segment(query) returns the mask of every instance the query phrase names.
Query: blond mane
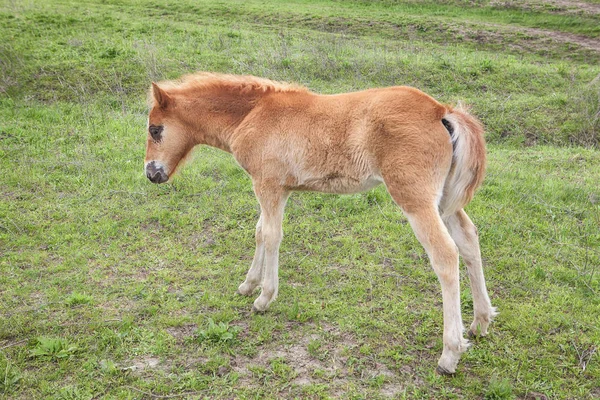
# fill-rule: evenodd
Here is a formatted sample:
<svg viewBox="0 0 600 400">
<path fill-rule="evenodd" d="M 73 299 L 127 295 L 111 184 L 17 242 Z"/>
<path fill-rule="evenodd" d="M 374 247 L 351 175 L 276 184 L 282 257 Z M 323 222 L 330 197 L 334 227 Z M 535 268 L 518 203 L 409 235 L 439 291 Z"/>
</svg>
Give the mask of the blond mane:
<svg viewBox="0 0 600 400">
<path fill-rule="evenodd" d="M 304 86 L 271 80 L 248 75 L 242 76 L 209 72 L 197 72 L 197 73 L 185 75 L 178 79 L 161 81 L 157 83 L 159 87 L 168 92 L 183 93 L 187 93 L 199 90 L 203 90 L 217 88 L 227 88 L 240 91 L 241 93 L 255 91 L 264 92 L 306 92 L 309 90 Z M 149 95 L 150 105 L 152 98 L 152 90 L 151 89 Z"/>
</svg>

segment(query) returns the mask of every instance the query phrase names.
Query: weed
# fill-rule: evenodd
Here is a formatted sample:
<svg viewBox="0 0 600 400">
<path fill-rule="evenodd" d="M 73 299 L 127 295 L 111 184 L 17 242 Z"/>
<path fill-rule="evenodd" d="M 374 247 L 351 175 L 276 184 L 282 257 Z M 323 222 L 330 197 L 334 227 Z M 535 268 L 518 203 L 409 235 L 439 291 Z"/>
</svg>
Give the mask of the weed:
<svg viewBox="0 0 600 400">
<path fill-rule="evenodd" d="M 374 388 L 381 388 L 385 382 L 387 380 L 386 379 L 385 375 L 379 374 L 374 376 L 369 379 L 369 385 Z"/>
<path fill-rule="evenodd" d="M 490 380 L 490 381 L 487 389 L 484 396 L 485 400 L 509 400 L 514 399 L 511 383 L 506 379 L 499 380 L 496 376 Z"/>
<path fill-rule="evenodd" d="M 93 302 L 94 298 L 90 295 L 74 292 L 66 298 L 65 303 L 70 307 L 76 307 L 74 306 L 80 305 L 89 304 Z"/>
<path fill-rule="evenodd" d="M 21 374 L 8 360 L 0 359 L 0 391 L 5 394 L 10 392 L 14 390 L 22 378 Z"/>
<path fill-rule="evenodd" d="M 77 346 L 71 345 L 63 339 L 57 338 L 53 338 L 39 337 L 37 340 L 36 346 L 30 350 L 29 355 L 35 358 L 39 358 L 43 360 L 57 361 L 63 359 L 67 359 L 72 356 L 80 350 Z"/>
<path fill-rule="evenodd" d="M 321 341 L 316 339 L 310 340 L 307 346 L 308 353 L 314 358 L 322 360 L 326 358 L 327 356 L 328 351 L 326 349 L 322 349 L 322 345 L 323 345 Z"/>
<path fill-rule="evenodd" d="M 480 68 L 481 71 L 487 73 L 492 72 L 494 69 L 492 60 L 488 59 L 485 59 L 481 61 Z"/>
<path fill-rule="evenodd" d="M 300 310 L 299 302 L 295 301 L 290 308 L 288 308 L 287 312 L 287 316 L 289 320 L 299 320 L 302 318 Z"/>
<path fill-rule="evenodd" d="M 208 360 L 199 367 L 199 370 L 206 374 L 213 375 L 213 376 L 218 374 L 221 375 L 229 369 L 229 359 L 220 355 L 215 355 Z"/>
<path fill-rule="evenodd" d="M 274 376 L 284 381 L 289 381 L 293 379 L 297 374 L 292 366 L 288 365 L 288 363 L 285 359 L 277 358 L 270 361 L 270 370 Z"/>
<path fill-rule="evenodd" d="M 115 375 L 119 373 L 119 369 L 115 363 L 113 361 L 104 359 L 100 360 L 99 364 L 100 370 L 101 370 L 103 374 L 111 375 Z"/>
<path fill-rule="evenodd" d="M 207 325 L 204 329 L 199 329 L 196 334 L 198 339 L 201 343 L 203 342 L 222 343 L 227 343 L 231 342 L 235 340 L 240 330 L 240 328 L 236 326 L 231 326 L 227 323 L 223 322 L 215 323 L 213 319 L 209 317 Z"/>
<path fill-rule="evenodd" d="M 60 389 L 57 394 L 56 398 L 60 400 L 90 400 L 95 397 L 88 392 L 79 388 L 75 386 L 70 385 Z"/>
</svg>

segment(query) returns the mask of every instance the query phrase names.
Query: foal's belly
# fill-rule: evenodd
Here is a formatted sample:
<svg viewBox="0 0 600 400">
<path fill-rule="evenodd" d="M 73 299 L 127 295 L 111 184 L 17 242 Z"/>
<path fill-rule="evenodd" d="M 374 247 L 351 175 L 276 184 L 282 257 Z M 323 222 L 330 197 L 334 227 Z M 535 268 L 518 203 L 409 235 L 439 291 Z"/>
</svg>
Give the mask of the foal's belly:
<svg viewBox="0 0 600 400">
<path fill-rule="evenodd" d="M 371 189 L 383 182 L 382 178 L 376 175 L 372 175 L 363 177 L 352 177 L 336 173 L 332 173 L 321 177 L 314 177 L 307 179 L 303 182 L 299 183 L 297 190 L 303 190 L 323 192 L 327 193 L 346 194 L 351 194 L 366 191 Z"/>
</svg>

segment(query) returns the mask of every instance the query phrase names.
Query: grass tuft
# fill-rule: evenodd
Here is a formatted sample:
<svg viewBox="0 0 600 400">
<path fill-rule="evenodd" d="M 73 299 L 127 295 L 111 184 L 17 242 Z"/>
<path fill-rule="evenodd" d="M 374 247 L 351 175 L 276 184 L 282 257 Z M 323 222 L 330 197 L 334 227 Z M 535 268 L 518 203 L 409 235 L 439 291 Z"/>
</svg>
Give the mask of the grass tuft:
<svg viewBox="0 0 600 400">
<path fill-rule="evenodd" d="M 66 305 L 70 307 L 74 307 L 80 305 L 91 304 L 94 300 L 93 296 L 85 294 L 74 292 L 67 297 L 65 301 Z"/>
<path fill-rule="evenodd" d="M 231 326 L 227 323 L 223 322 L 215 323 L 213 319 L 209 317 L 206 327 L 197 331 L 196 335 L 200 343 L 207 342 L 218 344 L 226 344 L 235 341 L 240 328 L 236 326 Z"/>
<path fill-rule="evenodd" d="M 497 377 L 493 377 L 490 381 L 485 393 L 484 398 L 487 400 L 511 400 L 515 398 L 512 387 L 509 381 L 506 379 L 499 380 Z"/>
</svg>

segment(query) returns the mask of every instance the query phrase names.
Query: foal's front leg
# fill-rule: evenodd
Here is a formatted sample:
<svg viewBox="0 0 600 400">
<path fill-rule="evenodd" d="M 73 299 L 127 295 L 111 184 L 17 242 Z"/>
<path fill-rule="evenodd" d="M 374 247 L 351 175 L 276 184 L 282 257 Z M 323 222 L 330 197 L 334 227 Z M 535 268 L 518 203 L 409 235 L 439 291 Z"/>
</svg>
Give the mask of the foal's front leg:
<svg viewBox="0 0 600 400">
<path fill-rule="evenodd" d="M 262 275 L 262 290 L 260 295 L 255 301 L 253 307 L 255 311 L 261 312 L 266 310 L 271 302 L 276 298 L 278 291 L 278 267 L 279 247 L 283 236 L 282 227 L 283 214 L 285 205 L 290 193 L 278 186 L 268 184 L 269 183 L 255 183 L 254 187 L 255 193 L 261 206 L 260 229 L 257 228 L 257 236 L 262 235 L 262 242 L 258 245 L 259 241 L 257 238 L 257 256 L 262 245 L 263 253 L 258 256 L 259 260 L 257 260 L 255 254 L 255 261 L 259 261 L 263 260 Z"/>
<path fill-rule="evenodd" d="M 245 281 L 239 286 L 238 291 L 239 294 L 247 296 L 251 295 L 254 290 L 261 282 L 263 274 L 264 258 L 265 253 L 264 248 L 264 243 L 262 231 L 262 214 L 257 223 L 255 232 L 256 246 L 254 257 L 251 267 L 248 272 Z"/>
</svg>

